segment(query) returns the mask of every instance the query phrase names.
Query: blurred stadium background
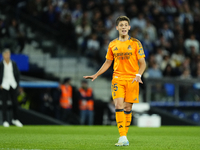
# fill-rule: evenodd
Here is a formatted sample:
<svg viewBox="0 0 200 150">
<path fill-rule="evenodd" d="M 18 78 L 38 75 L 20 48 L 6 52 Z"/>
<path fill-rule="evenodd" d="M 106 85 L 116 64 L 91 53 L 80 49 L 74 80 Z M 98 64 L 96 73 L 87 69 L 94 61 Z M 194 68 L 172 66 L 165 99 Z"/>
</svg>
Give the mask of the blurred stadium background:
<svg viewBox="0 0 200 150">
<path fill-rule="evenodd" d="M 144 113 L 151 114 L 158 114 L 162 117 L 161 125 L 200 125 L 200 51 L 199 47 L 200 33 L 200 2 L 197 0 L 94 0 L 0 0 L 0 50 L 6 47 L 11 49 L 12 53 L 12 59 L 16 61 L 21 72 L 21 80 L 20 85 L 26 94 L 27 105 L 20 109 L 20 119 L 23 124 L 65 124 L 55 118 L 58 105 L 56 98 L 43 107 L 44 103 L 41 99 L 41 95 L 49 91 L 50 95 L 55 92 L 64 78 L 70 77 L 72 81 L 73 91 L 73 116 L 70 124 L 79 124 L 79 113 L 77 92 L 83 76 L 95 73 L 104 62 L 108 44 L 111 40 L 115 39 L 118 35 L 115 29 L 115 18 L 121 15 L 127 15 L 131 21 L 131 27 L 130 36 L 134 37 L 140 40 L 143 45 L 146 56 L 147 68 L 143 77 L 144 83 L 140 88 L 140 101 L 150 105 L 150 109 Z M 112 120 L 110 116 L 109 109 L 111 93 L 110 90 L 110 84 L 112 72 L 112 67 L 94 82 L 88 82 L 94 91 L 94 125 L 107 125 L 112 124 Z M 30 116 L 35 119 L 29 120 Z"/>
</svg>

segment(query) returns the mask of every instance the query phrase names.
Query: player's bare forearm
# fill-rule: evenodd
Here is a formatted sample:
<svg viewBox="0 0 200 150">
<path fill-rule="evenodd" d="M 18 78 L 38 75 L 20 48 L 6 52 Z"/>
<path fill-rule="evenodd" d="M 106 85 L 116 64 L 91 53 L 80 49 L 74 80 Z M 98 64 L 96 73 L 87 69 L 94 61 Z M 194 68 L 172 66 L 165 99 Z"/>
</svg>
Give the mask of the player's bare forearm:
<svg viewBox="0 0 200 150">
<path fill-rule="evenodd" d="M 138 74 L 142 75 L 146 68 L 146 63 L 144 58 L 142 58 L 138 60 L 139 62 L 140 67 L 139 68 Z M 136 76 L 133 80 L 132 83 L 135 82 L 135 81 L 143 84 L 143 81 L 142 81 L 140 76 Z"/>
<path fill-rule="evenodd" d="M 146 68 L 146 63 L 144 58 L 142 58 L 138 60 L 140 65 L 139 69 L 138 74 L 142 75 L 144 72 Z"/>
<path fill-rule="evenodd" d="M 98 76 L 102 74 L 106 71 L 107 71 L 110 66 L 111 66 L 112 62 L 112 60 L 110 60 L 106 59 L 106 60 L 102 66 L 97 72 L 96 74 L 89 76 L 83 76 L 83 78 L 88 79 L 92 79 L 93 82 Z"/>
</svg>

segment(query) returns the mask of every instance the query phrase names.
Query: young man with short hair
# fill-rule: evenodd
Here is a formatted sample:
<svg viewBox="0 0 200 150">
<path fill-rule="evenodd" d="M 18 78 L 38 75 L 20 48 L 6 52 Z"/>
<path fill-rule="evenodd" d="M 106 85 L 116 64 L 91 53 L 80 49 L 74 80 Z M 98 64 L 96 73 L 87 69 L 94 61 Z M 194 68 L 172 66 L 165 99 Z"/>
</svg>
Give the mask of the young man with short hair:
<svg viewBox="0 0 200 150">
<path fill-rule="evenodd" d="M 116 114 L 116 120 L 120 136 L 118 143 L 114 144 L 117 146 L 128 146 L 129 144 L 127 137 L 128 130 L 131 122 L 132 116 L 132 107 L 133 103 L 139 103 L 139 83 L 143 83 L 141 77 L 146 67 L 146 63 L 144 58 L 145 56 L 141 42 L 136 39 L 129 36 L 128 33 L 130 29 L 130 21 L 128 17 L 124 16 L 119 16 L 116 21 L 116 28 L 119 33 L 119 37 L 116 39 L 110 42 L 106 56 L 106 60 L 102 66 L 96 74 L 89 76 L 84 76 L 85 79 L 92 79 L 93 82 L 97 77 L 105 72 L 111 65 L 114 59 L 112 86 L 112 96 L 115 104 Z"/>
</svg>

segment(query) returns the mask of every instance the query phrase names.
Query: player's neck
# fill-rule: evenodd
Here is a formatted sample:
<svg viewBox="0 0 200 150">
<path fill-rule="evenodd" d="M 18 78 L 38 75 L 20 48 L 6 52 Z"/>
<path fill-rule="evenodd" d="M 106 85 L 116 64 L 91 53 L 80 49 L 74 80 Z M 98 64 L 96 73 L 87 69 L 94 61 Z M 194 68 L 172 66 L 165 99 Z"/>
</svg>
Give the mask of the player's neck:
<svg viewBox="0 0 200 150">
<path fill-rule="evenodd" d="M 129 35 L 128 34 L 126 35 L 119 35 L 119 39 L 118 37 L 119 41 L 121 41 L 123 42 L 129 39 Z"/>
</svg>

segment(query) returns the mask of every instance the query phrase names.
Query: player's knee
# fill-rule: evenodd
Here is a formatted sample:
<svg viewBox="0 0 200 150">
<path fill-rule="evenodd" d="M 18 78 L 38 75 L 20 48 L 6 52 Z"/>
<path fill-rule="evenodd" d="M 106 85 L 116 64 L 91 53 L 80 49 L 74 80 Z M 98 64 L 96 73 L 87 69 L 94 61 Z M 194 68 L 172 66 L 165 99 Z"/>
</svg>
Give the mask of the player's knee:
<svg viewBox="0 0 200 150">
<path fill-rule="evenodd" d="M 124 110 L 125 111 L 131 111 L 133 109 L 130 107 L 126 107 L 125 105 Z"/>
<path fill-rule="evenodd" d="M 124 111 L 131 111 L 133 109 L 129 108 L 126 108 L 125 106 Z"/>
<path fill-rule="evenodd" d="M 116 101 L 115 105 L 115 109 L 123 109 L 124 107 L 123 108 L 123 103 L 121 104 L 122 103 L 117 103 Z"/>
</svg>

